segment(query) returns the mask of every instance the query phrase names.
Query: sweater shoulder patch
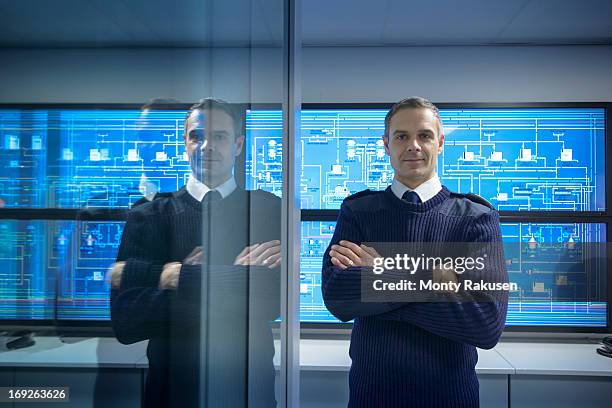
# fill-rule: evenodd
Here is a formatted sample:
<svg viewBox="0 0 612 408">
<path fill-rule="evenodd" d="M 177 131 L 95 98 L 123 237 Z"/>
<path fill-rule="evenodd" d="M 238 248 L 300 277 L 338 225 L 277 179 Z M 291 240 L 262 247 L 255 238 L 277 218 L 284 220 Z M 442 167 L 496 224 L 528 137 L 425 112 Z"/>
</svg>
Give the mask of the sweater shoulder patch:
<svg viewBox="0 0 612 408">
<path fill-rule="evenodd" d="M 491 203 L 478 195 L 469 193 L 465 194 L 461 193 L 450 192 L 450 199 L 443 203 L 440 207 L 439 211 L 445 215 L 454 216 L 467 216 L 476 217 L 495 210 Z"/>
<path fill-rule="evenodd" d="M 451 196 L 460 197 L 466 198 L 471 201 L 478 204 L 483 205 L 491 209 L 495 209 L 491 203 L 489 201 L 478 195 L 473 193 L 459 193 L 451 192 Z"/>
<path fill-rule="evenodd" d="M 345 198 L 345 201 L 351 201 L 359 198 L 364 197 L 378 193 L 376 192 L 378 191 L 373 191 L 369 189 L 367 189 L 353 194 Z"/>
</svg>

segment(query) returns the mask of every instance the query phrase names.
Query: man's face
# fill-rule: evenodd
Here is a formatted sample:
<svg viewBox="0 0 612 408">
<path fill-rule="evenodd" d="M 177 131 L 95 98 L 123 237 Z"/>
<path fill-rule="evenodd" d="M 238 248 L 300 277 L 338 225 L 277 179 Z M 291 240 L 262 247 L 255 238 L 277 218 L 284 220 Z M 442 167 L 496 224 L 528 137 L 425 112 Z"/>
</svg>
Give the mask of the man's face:
<svg viewBox="0 0 612 408">
<path fill-rule="evenodd" d="M 395 171 L 395 177 L 401 182 L 411 188 L 415 187 L 428 180 L 437 172 L 437 158 L 442 150 L 444 135 L 438 132 L 438 122 L 432 111 L 426 108 L 406 108 L 400 110 L 393 115 L 389 124 L 389 133 L 387 137 L 383 136 L 386 153 L 390 156 L 391 164 Z"/>
<path fill-rule="evenodd" d="M 199 110 L 193 111 L 186 122 L 184 138 L 186 150 L 189 157 L 191 168 L 196 178 L 211 187 L 215 187 L 231 177 L 235 159 L 241 152 L 245 136 L 237 135 L 231 116 L 219 109 L 212 109 L 204 112 Z"/>
</svg>

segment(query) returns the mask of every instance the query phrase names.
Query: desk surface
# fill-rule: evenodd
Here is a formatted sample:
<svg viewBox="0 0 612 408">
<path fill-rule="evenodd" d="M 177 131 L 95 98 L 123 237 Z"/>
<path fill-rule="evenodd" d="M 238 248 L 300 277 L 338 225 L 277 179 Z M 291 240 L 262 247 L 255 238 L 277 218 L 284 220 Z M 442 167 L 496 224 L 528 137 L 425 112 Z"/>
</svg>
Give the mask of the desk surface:
<svg viewBox="0 0 612 408">
<path fill-rule="evenodd" d="M 8 350 L 3 347 L 0 351 L 0 366 L 31 367 L 66 367 L 85 368 L 106 367 L 137 368 L 136 363 L 146 355 L 146 342 L 141 342 L 130 345 L 123 345 L 113 338 L 68 338 L 48 337 L 35 337 L 36 345 L 27 348 L 16 350 Z"/>
<path fill-rule="evenodd" d="M 479 361 L 476 368 L 477 374 L 521 374 L 554 375 L 612 376 L 612 359 L 601 356 L 596 353 L 597 344 L 585 343 L 500 342 L 493 350 L 478 350 Z M 125 368 L 147 368 L 146 342 L 141 342 L 130 345 L 122 345 L 112 338 L 75 338 L 35 337 L 36 344 L 31 347 L 19 350 L 0 349 L 0 367 L 24 367 Z M 348 371 L 351 363 L 348 353 L 349 340 L 323 340 L 303 339 L 300 343 L 300 366 L 303 371 Z M 275 341 L 276 355 L 274 361 L 279 366 L 279 343 Z"/>
<path fill-rule="evenodd" d="M 301 370 L 308 371 L 349 371 L 351 362 L 348 352 L 350 343 L 346 340 L 322 340 L 302 339 L 300 343 L 300 364 Z M 514 374 L 515 370 L 507 361 L 494 350 L 482 350 L 478 349 L 478 362 L 476 368 L 477 373 L 482 374 Z M 279 356 L 278 350 L 279 344 L 277 342 L 275 346 L 277 350 L 276 356 Z M 279 360 L 275 357 L 275 365 L 278 365 Z"/>
<path fill-rule="evenodd" d="M 516 370 L 516 374 L 574 375 L 597 376 L 612 376 L 612 358 L 603 357 L 596 353 L 596 349 L 601 346 L 597 344 L 583 343 L 553 343 L 501 342 L 495 348 Z"/>
</svg>

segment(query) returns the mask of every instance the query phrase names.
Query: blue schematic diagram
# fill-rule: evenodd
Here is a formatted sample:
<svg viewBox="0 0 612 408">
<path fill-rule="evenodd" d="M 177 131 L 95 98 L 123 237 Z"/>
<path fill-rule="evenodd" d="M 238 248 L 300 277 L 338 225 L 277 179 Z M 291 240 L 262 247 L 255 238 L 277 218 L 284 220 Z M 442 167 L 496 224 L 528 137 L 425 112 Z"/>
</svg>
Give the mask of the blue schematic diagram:
<svg viewBox="0 0 612 408">
<path fill-rule="evenodd" d="M 65 320 L 105 320 L 110 318 L 109 287 L 107 273 L 110 266 L 115 262 L 124 225 L 122 222 L 83 222 L 61 221 L 53 224 L 49 232 L 49 236 L 53 241 L 53 256 L 50 260 L 49 269 L 55 273 L 59 281 L 57 288 L 57 318 Z"/>
<path fill-rule="evenodd" d="M 143 196 L 178 190 L 185 184 L 190 170 L 183 143 L 184 110 L 92 109 L 0 109 L 0 208 L 128 208 Z M 497 109 L 441 109 L 445 135 L 444 152 L 439 156 L 438 171 L 444 185 L 453 191 L 478 193 L 502 211 L 605 211 L 605 109 L 596 108 L 503 108 Z M 0 260 L 5 268 L 0 282 L 0 319 L 25 320 L 107 320 L 109 316 L 109 289 L 105 274 L 117 255 L 124 223 L 117 221 L 38 221 L 0 220 Z M 504 241 L 520 243 L 507 251 L 507 267 L 511 281 L 517 283 L 520 290 L 511 293 L 507 325 L 530 326 L 605 327 L 607 308 L 605 301 L 585 301 L 586 297 L 599 300 L 608 283 L 597 262 L 585 265 L 585 259 L 598 259 L 590 243 L 606 243 L 605 224 L 565 223 L 503 223 Z M 382 190 L 392 182 L 393 174 L 382 138 L 386 109 L 306 109 L 302 111 L 301 141 L 302 163 L 300 190 L 302 208 L 313 210 L 338 209 L 345 196 L 365 189 Z M 261 189 L 282 195 L 282 122 L 279 110 L 251 110 L 246 112 L 245 177 L 246 189 Z M 334 231 L 335 222 L 325 221 L 302 222 L 300 289 L 302 322 L 338 322 L 324 307 L 321 295 L 321 259 Z"/>
<path fill-rule="evenodd" d="M 3 144 L 0 150 L 0 198 L 6 207 L 67 208 L 99 207 L 104 208 L 126 208 L 142 197 L 159 192 L 176 191 L 184 185 L 189 173 L 189 163 L 184 149 L 183 130 L 185 111 L 160 111 L 121 110 L 0 110 L 0 134 Z"/>
<path fill-rule="evenodd" d="M 535 326 L 606 327 L 607 301 L 600 301 L 605 295 L 607 286 L 605 249 L 606 233 L 604 224 L 561 223 L 502 223 L 502 232 L 509 281 L 517 284 L 518 290 L 509 294 L 509 305 L 506 323 L 510 326 Z M 323 255 L 333 235 L 335 222 L 325 221 L 303 221 L 302 225 L 300 287 L 301 320 L 312 322 L 339 322 L 326 309 L 321 296 L 321 272 Z"/>
<path fill-rule="evenodd" d="M 70 221 L 3 221 L 0 225 L 0 257 L 7 270 L 0 282 L 0 319 L 26 319 L 109 320 L 109 288 L 106 276 L 108 268 L 115 260 L 124 224 L 120 222 Z M 606 233 L 604 224 L 560 223 L 503 223 L 502 227 L 508 272 L 511 282 L 517 283 L 519 290 L 511 293 L 507 321 L 508 325 L 531 326 L 606 327 L 606 302 L 587 300 L 601 298 L 606 289 L 605 254 L 597 253 L 601 247 L 593 244 L 606 242 Z M 326 309 L 321 296 L 321 277 L 322 257 L 333 235 L 335 222 L 327 221 L 303 221 L 300 251 L 300 317 L 302 322 L 338 322 Z"/>
<path fill-rule="evenodd" d="M 0 220 L 0 263 L 2 267 L 0 278 L 0 319 L 17 320 L 46 320 L 54 318 L 55 292 L 56 283 L 55 274 L 49 272 L 46 268 L 48 250 L 45 229 L 45 221 Z"/>
<path fill-rule="evenodd" d="M 445 133 L 444 149 L 438 160 L 438 173 L 442 181 L 451 191 L 476 193 L 488 200 L 500 211 L 605 211 L 604 163 L 605 109 L 569 108 L 505 109 L 444 109 L 440 111 Z M 382 138 L 386 110 L 353 109 L 347 110 L 303 110 L 301 126 L 302 171 L 300 188 L 302 209 L 338 209 L 346 196 L 365 189 L 380 190 L 386 188 L 394 178 Z M 281 195 L 282 122 L 280 111 L 247 111 L 247 133 L 250 144 L 247 153 L 247 188 L 259 188 Z"/>
<path fill-rule="evenodd" d="M 0 281 L 0 319 L 25 320 L 75 319 L 80 320 L 109 320 L 109 288 L 106 275 L 109 268 L 115 261 L 123 228 L 123 222 L 45 221 L 31 221 L 1 220 L 0 225 L 0 260 L 3 266 L 3 272 Z"/>
<path fill-rule="evenodd" d="M 0 110 L 0 167 L 0 204 L 8 207 L 63 208 L 101 207 L 106 208 L 126 208 L 143 196 L 181 189 L 189 175 L 189 165 L 182 140 L 185 111 L 143 111 L 125 110 Z M 604 159 L 605 113 L 604 109 L 548 108 L 544 109 L 470 109 L 441 111 L 445 132 L 444 150 L 438 161 L 438 172 L 444 184 L 453 191 L 477 193 L 488 200 L 499 210 L 605 211 Z M 345 196 L 366 189 L 382 190 L 392 182 L 393 174 L 381 136 L 384 130 L 385 110 L 303 110 L 302 115 L 302 165 L 300 189 L 302 209 L 337 209 Z M 280 111 L 252 110 L 246 112 L 247 132 L 245 172 L 247 189 L 262 189 L 280 195 L 282 190 L 282 124 Z"/>
</svg>

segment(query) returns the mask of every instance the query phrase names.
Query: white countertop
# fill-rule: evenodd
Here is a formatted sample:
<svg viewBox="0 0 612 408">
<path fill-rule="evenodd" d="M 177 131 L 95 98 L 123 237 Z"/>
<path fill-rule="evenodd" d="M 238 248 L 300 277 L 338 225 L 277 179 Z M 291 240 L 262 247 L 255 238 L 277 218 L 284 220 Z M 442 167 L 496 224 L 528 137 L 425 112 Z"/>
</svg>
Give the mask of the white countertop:
<svg viewBox="0 0 612 408">
<path fill-rule="evenodd" d="M 350 370 L 351 360 L 348 353 L 349 349 L 349 340 L 328 340 L 302 339 L 300 343 L 300 366 L 302 371 L 346 371 Z M 477 373 L 482 374 L 514 374 L 516 370 L 495 350 L 484 350 L 478 349 L 478 362 L 476 368 Z M 277 368 L 279 365 L 279 342 L 275 342 L 275 346 L 276 352 L 274 361 Z"/>
<path fill-rule="evenodd" d="M 502 375 L 517 374 L 556 375 L 612 376 L 612 359 L 601 356 L 596 353 L 597 344 L 584 342 L 564 343 L 540 342 L 508 342 L 502 341 L 493 350 L 478 350 L 478 361 L 476 369 L 478 374 L 498 374 Z M 0 367 L 56 367 L 95 368 L 99 367 L 147 368 L 146 349 L 146 341 L 124 346 L 113 338 L 75 338 L 35 337 L 36 344 L 28 348 L 17 350 L 0 349 Z M 300 345 L 300 366 L 303 371 L 348 371 L 351 363 L 348 353 L 349 340 L 302 339 Z M 275 347 L 277 351 L 274 362 L 278 368 L 279 362 L 279 342 L 275 341 Z"/>
<path fill-rule="evenodd" d="M 0 366 L 33 367 L 73 367 L 82 368 L 113 367 L 136 368 L 136 363 L 143 358 L 146 352 L 146 342 L 141 342 L 130 345 L 123 345 L 113 338 L 64 338 L 35 336 L 36 344 L 27 348 L 16 350 L 7 350 L 4 346 L 0 351 Z"/>
<path fill-rule="evenodd" d="M 585 343 L 560 343 L 500 342 L 495 348 L 516 370 L 516 374 L 576 375 L 601 376 L 612 376 L 612 358 L 607 358 L 596 353 L 596 349 L 602 345 Z"/>
</svg>

